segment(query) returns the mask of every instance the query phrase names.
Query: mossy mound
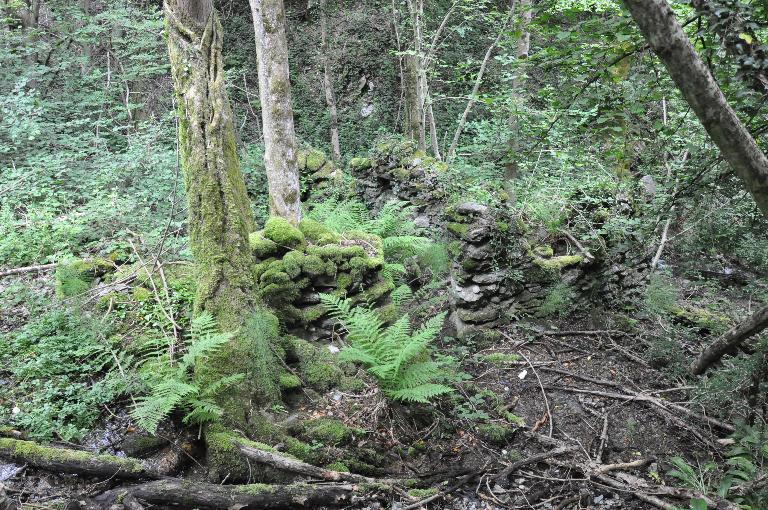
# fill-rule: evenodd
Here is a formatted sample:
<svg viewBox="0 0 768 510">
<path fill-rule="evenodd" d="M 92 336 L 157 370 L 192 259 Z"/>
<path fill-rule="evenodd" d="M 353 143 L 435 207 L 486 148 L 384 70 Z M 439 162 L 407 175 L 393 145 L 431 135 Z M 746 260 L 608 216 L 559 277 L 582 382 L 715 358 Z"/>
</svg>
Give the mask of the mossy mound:
<svg viewBox="0 0 768 510">
<path fill-rule="evenodd" d="M 286 336 L 281 343 L 285 353 L 285 361 L 290 365 L 294 365 L 299 382 L 319 391 L 325 391 L 339 384 L 342 378 L 343 374 L 334 357 L 327 348 L 316 345 L 310 342 L 294 336 Z"/>
<path fill-rule="evenodd" d="M 96 258 L 89 259 L 73 259 L 60 263 L 56 268 L 54 286 L 56 296 L 60 298 L 72 297 L 81 294 L 87 290 L 95 279 L 115 271 L 117 267 L 114 262 L 108 259 Z"/>
<path fill-rule="evenodd" d="M 251 234 L 250 240 L 257 262 L 254 268 L 254 275 L 258 282 L 259 297 L 276 312 L 284 326 L 306 330 L 308 326 L 321 320 L 325 314 L 325 309 L 320 305 L 319 293 L 329 293 L 350 298 L 353 302 L 374 304 L 384 302 L 387 294 L 393 289 L 392 283 L 381 276 L 384 261 L 382 240 L 377 236 L 361 232 L 336 233 L 316 221 L 304 219 L 297 228 L 278 218 L 270 218 L 262 231 Z"/>
<path fill-rule="evenodd" d="M 303 435 L 309 440 L 332 446 L 337 446 L 349 443 L 355 436 L 361 433 L 361 431 L 348 427 L 339 420 L 324 418 L 311 420 L 304 423 Z"/>
</svg>

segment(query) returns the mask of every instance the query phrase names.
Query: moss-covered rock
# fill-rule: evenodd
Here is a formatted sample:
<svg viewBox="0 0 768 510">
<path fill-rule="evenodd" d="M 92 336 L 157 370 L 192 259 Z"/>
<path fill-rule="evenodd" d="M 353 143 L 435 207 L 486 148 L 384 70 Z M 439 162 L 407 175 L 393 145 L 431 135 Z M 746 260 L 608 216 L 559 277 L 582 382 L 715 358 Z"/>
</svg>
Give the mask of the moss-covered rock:
<svg viewBox="0 0 768 510">
<path fill-rule="evenodd" d="M 296 363 L 296 369 L 301 380 L 307 385 L 320 391 L 325 391 L 337 385 L 342 378 L 343 373 L 332 354 L 326 348 L 315 345 L 305 340 L 293 336 L 289 336 L 284 338 L 284 346 L 286 353 L 286 361 Z"/>
<path fill-rule="evenodd" d="M 533 261 L 537 266 L 546 271 L 554 273 L 559 273 L 562 269 L 580 264 L 584 260 L 582 255 L 563 255 L 546 259 L 535 257 Z"/>
<path fill-rule="evenodd" d="M 292 373 L 288 372 L 283 372 L 279 377 L 279 385 L 282 390 L 290 390 L 300 388 L 302 384 L 298 376 Z"/>
<path fill-rule="evenodd" d="M 304 435 L 310 439 L 327 445 L 336 446 L 345 444 L 352 440 L 358 431 L 347 426 L 339 420 L 324 418 L 311 420 L 304 423 Z"/>
<path fill-rule="evenodd" d="M 293 249 L 303 246 L 306 242 L 304 234 L 296 227 L 283 218 L 277 217 L 270 217 L 266 223 L 262 233 L 263 237 L 272 241 L 278 245 L 286 248 Z"/>
<path fill-rule="evenodd" d="M 95 278 L 104 276 L 108 273 L 113 272 L 116 268 L 115 263 L 110 260 L 101 258 L 92 258 L 90 259 L 73 259 L 62 262 L 56 267 L 54 283 L 54 287 L 57 297 L 63 298 L 75 296 L 84 292 L 88 289 Z"/>
<path fill-rule="evenodd" d="M 258 259 L 265 259 L 275 255 L 281 250 L 278 244 L 271 240 L 264 237 L 263 232 L 254 232 L 249 235 L 249 244 L 255 255 Z"/>
</svg>

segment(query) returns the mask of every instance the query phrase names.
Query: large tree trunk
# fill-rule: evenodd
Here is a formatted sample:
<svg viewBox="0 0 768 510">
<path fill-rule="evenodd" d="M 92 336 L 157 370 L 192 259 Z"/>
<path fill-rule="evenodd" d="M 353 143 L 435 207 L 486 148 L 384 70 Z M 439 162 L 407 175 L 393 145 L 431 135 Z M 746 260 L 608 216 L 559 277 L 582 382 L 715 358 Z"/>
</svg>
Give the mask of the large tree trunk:
<svg viewBox="0 0 768 510">
<path fill-rule="evenodd" d="M 168 27 L 168 44 L 179 118 L 179 145 L 188 201 L 190 244 L 198 269 L 198 284 L 195 308 L 197 312 L 206 310 L 224 323 L 239 323 L 242 312 L 250 306 L 255 285 L 251 270 L 253 259 L 247 237 L 255 227 L 235 145 L 233 118 L 225 88 L 222 61 L 222 28 L 209 0 L 166 0 L 165 9 Z"/>
<path fill-rule="evenodd" d="M 206 311 L 217 318 L 219 327 L 224 331 L 242 331 L 255 303 L 256 287 L 252 270 L 254 261 L 247 237 L 255 227 L 237 153 L 232 114 L 225 88 L 222 61 L 222 27 L 210 0 L 166 0 L 165 5 L 170 59 L 178 112 L 180 154 L 186 187 L 190 244 L 197 268 L 197 288 L 195 302 L 195 314 Z M 245 373 L 244 382 L 217 398 L 228 421 L 241 424 L 247 420 L 250 402 L 264 391 L 264 377 L 257 377 L 262 370 L 254 360 L 259 356 L 257 340 L 244 332 L 235 336 L 232 342 L 195 368 L 200 384 L 207 384 L 229 375 Z"/>
<path fill-rule="evenodd" d="M 289 77 L 288 52 L 285 31 L 285 12 L 282 0 L 250 0 L 252 12 L 256 43 L 263 130 L 265 145 L 265 163 L 269 186 L 270 214 L 284 218 L 293 224 L 298 224 L 301 219 L 300 186 L 296 152 L 296 144 Z"/>
<path fill-rule="evenodd" d="M 337 164 L 341 158 L 337 105 L 333 84 L 330 61 L 330 54 L 327 30 L 327 5 L 326 0 L 320 0 L 320 17 L 321 39 L 323 58 L 323 83 L 330 116 L 330 128 L 332 152 L 332 158 Z"/>
<path fill-rule="evenodd" d="M 666 0 L 623 0 L 651 47 L 662 61 L 679 89 L 726 160 L 741 179 L 763 213 L 768 216 L 768 159 L 728 103 L 720 88 L 695 50 L 674 15 Z"/>
</svg>

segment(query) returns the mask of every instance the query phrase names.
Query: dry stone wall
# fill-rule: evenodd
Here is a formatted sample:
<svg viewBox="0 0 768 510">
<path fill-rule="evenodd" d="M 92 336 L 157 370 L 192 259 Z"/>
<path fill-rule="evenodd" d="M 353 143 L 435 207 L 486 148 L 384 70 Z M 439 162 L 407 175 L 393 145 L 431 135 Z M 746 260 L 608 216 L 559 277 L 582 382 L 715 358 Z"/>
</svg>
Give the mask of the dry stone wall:
<svg viewBox="0 0 768 510">
<path fill-rule="evenodd" d="M 391 200 L 400 200 L 414 206 L 417 225 L 430 228 L 448 242 L 451 254 L 450 291 L 453 321 L 460 335 L 467 335 L 507 323 L 521 315 L 542 315 L 562 313 L 588 300 L 611 305 L 626 301 L 642 289 L 648 274 L 648 255 L 631 239 L 613 247 L 603 241 L 601 252 L 594 255 L 564 233 L 550 233 L 525 220 L 519 212 L 505 207 L 494 208 L 469 202 L 449 207 L 444 176 L 447 166 L 416 151 L 412 143 L 390 140 L 377 145 L 368 158 L 355 158 L 350 165 L 350 174 L 354 176 L 357 194 L 375 211 Z"/>
</svg>

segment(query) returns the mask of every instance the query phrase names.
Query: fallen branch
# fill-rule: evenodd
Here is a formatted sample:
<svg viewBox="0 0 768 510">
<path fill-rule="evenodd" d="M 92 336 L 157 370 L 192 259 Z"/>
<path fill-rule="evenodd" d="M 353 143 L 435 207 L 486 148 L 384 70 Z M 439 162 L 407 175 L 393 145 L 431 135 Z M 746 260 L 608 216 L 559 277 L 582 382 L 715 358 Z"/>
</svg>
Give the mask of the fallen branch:
<svg viewBox="0 0 768 510">
<path fill-rule="evenodd" d="M 31 266 L 23 267 L 0 271 L 0 278 L 15 275 L 28 273 L 33 272 L 37 272 L 46 271 L 55 268 L 57 265 L 57 263 L 52 263 L 48 264 L 36 265 Z"/>
<path fill-rule="evenodd" d="M 252 460 L 279 469 L 326 481 L 341 481 L 363 483 L 371 483 L 377 480 L 356 474 L 339 472 L 326 469 L 315 466 L 271 452 L 248 446 L 234 439 L 233 442 L 242 454 Z"/>
<path fill-rule="evenodd" d="M 82 510 L 100 510 L 132 498 L 154 505 L 204 509 L 281 509 L 335 507 L 348 504 L 356 487 L 351 484 L 312 484 L 268 485 L 261 484 L 247 485 L 220 485 L 180 479 L 166 479 L 125 488 L 114 489 L 90 500 L 76 502 Z"/>
<path fill-rule="evenodd" d="M 701 375 L 713 364 L 720 360 L 724 355 L 734 350 L 745 341 L 751 337 L 759 333 L 768 327 L 768 307 L 764 307 L 751 316 L 748 320 L 731 329 L 716 340 L 709 346 L 703 350 L 698 359 L 691 365 L 690 370 L 694 375 Z"/>
<path fill-rule="evenodd" d="M 7 438 L 0 438 L 0 458 L 9 460 L 18 464 L 26 464 L 32 467 L 58 473 L 65 473 L 78 474 L 103 478 L 113 478 L 134 480 L 162 478 L 162 475 L 153 470 L 143 462 L 137 459 L 116 457 L 111 455 L 97 455 L 84 451 L 42 446 L 33 442 Z"/>
</svg>

